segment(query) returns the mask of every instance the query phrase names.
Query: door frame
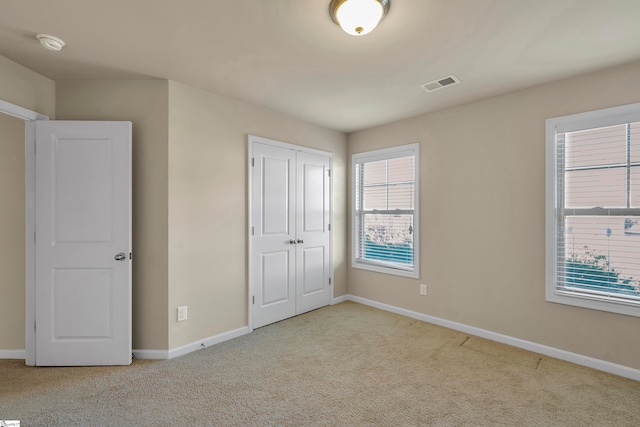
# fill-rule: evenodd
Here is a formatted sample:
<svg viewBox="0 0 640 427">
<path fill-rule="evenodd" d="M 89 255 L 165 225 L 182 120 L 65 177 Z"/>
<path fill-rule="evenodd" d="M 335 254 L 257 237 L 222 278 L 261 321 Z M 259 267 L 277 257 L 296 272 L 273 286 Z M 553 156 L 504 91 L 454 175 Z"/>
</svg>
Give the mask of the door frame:
<svg viewBox="0 0 640 427">
<path fill-rule="evenodd" d="M 35 233 L 35 120 L 49 120 L 48 116 L 36 112 L 5 101 L 0 100 L 0 113 L 14 117 L 25 121 L 25 258 L 25 300 L 26 304 L 25 329 L 25 364 L 29 366 L 35 366 L 35 357 L 36 353 L 35 340 L 35 245 L 34 237 Z"/>
<path fill-rule="evenodd" d="M 254 294 L 253 271 L 254 268 L 252 258 L 253 249 L 252 240 L 252 209 L 253 205 L 252 182 L 252 171 L 253 147 L 254 143 L 258 143 L 286 149 L 320 155 L 329 157 L 329 223 L 331 227 L 329 231 L 329 257 L 330 279 L 331 283 L 330 288 L 329 306 L 334 304 L 334 291 L 335 287 L 334 274 L 333 245 L 333 226 L 334 222 L 333 213 L 333 180 L 334 176 L 333 169 L 333 153 L 298 145 L 275 140 L 249 134 L 248 139 L 247 174 L 247 192 L 248 196 L 247 207 L 247 274 L 247 288 L 248 326 L 249 332 L 253 332 L 253 318 L 252 307 L 253 303 L 252 298 Z"/>
</svg>

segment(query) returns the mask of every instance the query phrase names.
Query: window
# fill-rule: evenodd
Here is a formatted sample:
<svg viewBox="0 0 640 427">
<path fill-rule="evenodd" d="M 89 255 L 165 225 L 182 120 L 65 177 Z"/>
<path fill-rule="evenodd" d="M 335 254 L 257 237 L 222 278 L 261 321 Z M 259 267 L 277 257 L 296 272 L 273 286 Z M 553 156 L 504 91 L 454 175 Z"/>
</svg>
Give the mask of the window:
<svg viewBox="0 0 640 427">
<path fill-rule="evenodd" d="M 419 278 L 419 245 L 418 180 L 419 173 L 418 156 L 418 143 L 356 154 L 352 158 L 354 194 L 353 231 L 353 267 L 415 278 Z"/>
<path fill-rule="evenodd" d="M 551 119 L 547 120 L 547 301 L 562 303 L 636 316 L 640 316 L 640 103 L 625 106 Z"/>
</svg>

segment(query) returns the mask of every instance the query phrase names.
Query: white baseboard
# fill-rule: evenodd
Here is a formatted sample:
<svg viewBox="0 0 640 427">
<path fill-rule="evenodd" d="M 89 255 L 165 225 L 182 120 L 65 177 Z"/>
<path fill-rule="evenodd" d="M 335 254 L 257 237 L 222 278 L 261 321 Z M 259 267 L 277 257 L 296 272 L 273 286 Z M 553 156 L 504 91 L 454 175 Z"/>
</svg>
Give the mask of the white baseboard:
<svg viewBox="0 0 640 427">
<path fill-rule="evenodd" d="M 344 300 L 347 300 L 376 308 L 437 325 L 491 340 L 555 358 L 638 381 L 640 381 L 640 370 L 598 359 L 532 342 L 520 339 L 483 329 L 412 311 L 352 295 L 346 295 Z"/>
<path fill-rule="evenodd" d="M 334 298 L 333 299 L 331 303 L 331 305 L 337 304 L 342 302 L 350 300 L 351 295 L 347 294 Z"/>
<path fill-rule="evenodd" d="M 202 348 L 217 344 L 249 333 L 249 329 L 247 326 L 213 336 L 169 350 L 156 350 L 134 349 L 133 351 L 135 359 L 163 360 L 170 359 L 184 355 Z M 26 359 L 26 350 L 0 350 L 0 359 Z"/>
<path fill-rule="evenodd" d="M 169 350 L 168 355 L 170 360 L 171 359 L 190 353 L 194 351 L 227 341 L 247 334 L 249 331 L 248 325 L 237 329 L 226 332 L 200 340 Z"/>
<path fill-rule="evenodd" d="M 247 326 L 226 332 L 200 340 L 169 350 L 149 350 L 139 349 L 133 351 L 136 359 L 152 359 L 157 360 L 172 359 L 192 352 L 204 348 L 232 339 L 236 338 L 249 333 L 249 328 Z"/>
<path fill-rule="evenodd" d="M 167 350 L 153 350 L 137 349 L 133 349 L 134 359 L 158 360 L 165 360 L 169 358 L 168 353 L 170 352 Z"/>
<path fill-rule="evenodd" d="M 25 359 L 26 357 L 26 350 L 0 350 L 0 359 Z"/>
</svg>

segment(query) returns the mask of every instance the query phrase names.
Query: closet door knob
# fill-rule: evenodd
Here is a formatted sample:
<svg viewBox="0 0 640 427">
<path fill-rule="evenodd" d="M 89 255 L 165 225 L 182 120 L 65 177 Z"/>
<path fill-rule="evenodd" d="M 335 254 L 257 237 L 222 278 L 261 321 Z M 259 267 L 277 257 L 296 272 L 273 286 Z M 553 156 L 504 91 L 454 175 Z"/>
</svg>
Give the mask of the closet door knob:
<svg viewBox="0 0 640 427">
<path fill-rule="evenodd" d="M 296 244 L 296 241 L 293 239 L 292 239 L 288 242 L 291 244 Z"/>
<path fill-rule="evenodd" d="M 298 239 L 296 242 L 296 243 L 301 244 L 305 243 L 304 242 L 302 239 Z"/>
</svg>

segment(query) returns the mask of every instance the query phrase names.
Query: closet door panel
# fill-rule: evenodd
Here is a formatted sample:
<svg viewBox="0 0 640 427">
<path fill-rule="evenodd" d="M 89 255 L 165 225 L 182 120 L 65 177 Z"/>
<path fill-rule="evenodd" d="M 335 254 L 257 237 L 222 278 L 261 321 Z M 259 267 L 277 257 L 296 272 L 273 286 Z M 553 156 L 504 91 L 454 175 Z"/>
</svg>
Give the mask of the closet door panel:
<svg viewBox="0 0 640 427">
<path fill-rule="evenodd" d="M 252 202 L 251 222 L 253 226 L 252 247 L 252 286 L 254 294 L 252 299 L 253 328 L 259 327 L 296 315 L 296 292 L 295 285 L 296 275 L 295 244 L 291 243 L 295 237 L 295 176 L 296 172 L 295 151 L 257 143 L 253 145 Z"/>
<path fill-rule="evenodd" d="M 331 288 L 329 284 L 330 272 L 329 248 L 330 240 L 329 220 L 330 216 L 330 179 L 329 175 L 330 157 L 304 152 L 297 152 L 297 190 L 296 233 L 298 241 L 296 253 L 297 266 L 296 273 L 296 283 L 297 315 L 329 304 L 331 295 Z"/>
</svg>

